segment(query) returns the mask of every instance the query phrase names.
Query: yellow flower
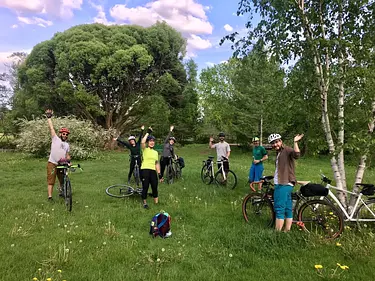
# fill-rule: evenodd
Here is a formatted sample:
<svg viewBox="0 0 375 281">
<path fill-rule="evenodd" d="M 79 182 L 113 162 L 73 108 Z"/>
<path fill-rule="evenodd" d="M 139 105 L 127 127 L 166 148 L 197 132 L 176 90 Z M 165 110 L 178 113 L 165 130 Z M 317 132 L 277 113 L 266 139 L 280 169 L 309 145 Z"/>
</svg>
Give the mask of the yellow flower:
<svg viewBox="0 0 375 281">
<path fill-rule="evenodd" d="M 62 270 L 60 269 L 56 271 L 58 271 L 58 273 L 62 273 Z"/>
<path fill-rule="evenodd" d="M 46 281 L 52 281 L 52 278 L 47 278 Z"/>
<path fill-rule="evenodd" d="M 342 244 L 338 242 L 337 241 L 336 246 L 338 246 L 338 247 L 342 246 Z"/>
<path fill-rule="evenodd" d="M 34 277 L 33 280 L 34 281 L 38 281 L 38 278 Z"/>
<path fill-rule="evenodd" d="M 349 267 L 345 265 L 343 265 L 339 267 L 343 270 L 349 269 Z"/>
<path fill-rule="evenodd" d="M 321 265 L 315 265 L 315 267 L 314 265 L 315 269 L 322 269 L 324 267 Z"/>
</svg>

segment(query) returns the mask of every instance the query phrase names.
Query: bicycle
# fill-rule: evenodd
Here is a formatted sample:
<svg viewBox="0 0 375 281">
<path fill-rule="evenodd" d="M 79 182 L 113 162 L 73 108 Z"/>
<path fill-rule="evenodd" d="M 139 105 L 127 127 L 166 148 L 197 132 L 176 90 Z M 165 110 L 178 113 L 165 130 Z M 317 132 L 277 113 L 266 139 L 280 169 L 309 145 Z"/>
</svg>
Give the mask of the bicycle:
<svg viewBox="0 0 375 281">
<path fill-rule="evenodd" d="M 168 163 L 166 167 L 166 172 L 167 182 L 168 184 L 172 184 L 176 178 L 177 179 L 178 179 L 182 177 L 182 171 L 179 162 L 175 159 L 171 157 L 169 157 Z"/>
<path fill-rule="evenodd" d="M 337 188 L 336 186 L 330 185 L 332 181 L 323 174 L 321 174 L 321 181 L 327 185 L 325 186 L 328 190 L 328 196 L 327 200 L 333 204 L 333 202 L 337 205 L 343 217 L 345 222 L 356 222 L 360 229 L 368 228 L 368 222 L 375 222 L 375 197 L 369 197 L 375 195 L 375 188 L 374 184 L 370 184 L 356 183 L 357 186 L 362 187 L 359 192 L 354 192 Z M 334 189 L 341 192 L 357 197 L 356 201 L 353 208 L 351 208 L 347 211 L 346 209 L 330 189 Z M 363 196 L 367 197 L 366 201 L 362 199 Z"/>
<path fill-rule="evenodd" d="M 343 231 L 343 218 L 339 210 L 329 201 L 322 199 L 317 199 L 314 197 L 325 197 L 328 193 L 324 186 L 307 182 L 298 182 L 301 186 L 300 190 L 292 193 L 293 207 L 293 223 L 305 231 L 311 233 L 317 234 L 328 239 L 333 239 L 338 237 Z M 275 220 L 275 215 L 272 189 L 273 185 L 271 181 L 273 176 L 262 177 L 262 192 L 258 193 L 252 193 L 246 196 L 243 201 L 242 208 L 244 219 L 248 222 L 251 220 L 257 220 L 269 227 L 273 227 Z M 308 194 L 306 191 L 307 187 L 316 190 Z"/>
<path fill-rule="evenodd" d="M 223 157 L 221 161 L 217 161 L 218 164 L 222 163 L 221 164 L 219 169 L 215 174 L 213 156 L 208 156 L 207 160 L 203 161 L 203 166 L 201 172 L 201 178 L 203 182 L 204 183 L 208 185 L 212 183 L 213 181 L 217 185 L 221 185 L 229 187 L 230 189 L 234 189 L 236 187 L 237 183 L 237 177 L 233 171 L 229 170 L 229 169 L 225 171 L 226 162 L 227 163 L 229 163 L 227 158 Z"/>
<path fill-rule="evenodd" d="M 66 207 L 69 212 L 71 212 L 72 208 L 72 202 L 73 204 L 72 197 L 72 189 L 70 180 L 68 175 L 69 171 L 74 172 L 75 172 L 76 167 L 82 170 L 80 164 L 72 165 L 67 164 L 69 163 L 61 163 L 55 168 L 61 171 L 58 172 L 63 173 L 63 185 L 61 188 L 61 192 L 63 199 L 64 197 Z"/>
<path fill-rule="evenodd" d="M 130 155 L 130 158 L 134 158 L 135 160 L 135 164 L 133 172 L 133 175 L 137 188 L 139 188 L 141 182 L 140 171 L 140 167 L 138 163 L 139 158 L 140 160 L 140 155 Z"/>
<path fill-rule="evenodd" d="M 129 185 L 125 184 L 116 184 L 108 187 L 105 189 L 106 194 L 112 197 L 119 198 L 123 198 L 128 197 L 134 194 L 142 195 L 142 188 L 134 188 Z"/>
</svg>

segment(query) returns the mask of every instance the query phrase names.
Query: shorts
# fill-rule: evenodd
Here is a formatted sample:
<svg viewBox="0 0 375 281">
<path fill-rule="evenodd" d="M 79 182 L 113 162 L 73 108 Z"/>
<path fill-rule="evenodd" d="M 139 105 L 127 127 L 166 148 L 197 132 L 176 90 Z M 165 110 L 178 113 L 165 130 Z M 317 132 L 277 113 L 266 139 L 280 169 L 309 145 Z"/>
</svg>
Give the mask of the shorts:
<svg viewBox="0 0 375 281">
<path fill-rule="evenodd" d="M 62 170 L 60 170 L 56 169 L 57 165 L 50 162 L 48 162 L 47 165 L 47 181 L 48 185 L 53 185 L 55 184 L 56 176 L 57 176 L 61 187 L 63 184 L 63 175 Z"/>
</svg>

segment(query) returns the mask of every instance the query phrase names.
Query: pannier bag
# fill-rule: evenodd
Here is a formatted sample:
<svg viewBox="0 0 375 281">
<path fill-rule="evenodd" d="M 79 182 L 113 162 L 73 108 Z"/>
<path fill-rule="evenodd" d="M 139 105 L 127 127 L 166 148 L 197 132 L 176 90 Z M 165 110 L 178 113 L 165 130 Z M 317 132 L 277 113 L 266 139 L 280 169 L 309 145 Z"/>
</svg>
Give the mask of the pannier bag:
<svg viewBox="0 0 375 281">
<path fill-rule="evenodd" d="M 329 192 L 329 191 L 327 188 L 320 184 L 313 183 L 309 183 L 305 185 L 303 185 L 300 189 L 300 190 L 303 196 L 307 197 L 320 196 L 327 196 Z"/>
<path fill-rule="evenodd" d="M 362 189 L 361 193 L 366 196 L 371 196 L 375 194 L 375 186 L 373 185 L 367 185 Z"/>
<path fill-rule="evenodd" d="M 180 166 L 180 168 L 184 168 L 185 167 L 185 163 L 183 158 L 181 157 L 180 156 L 177 160 Z"/>
</svg>

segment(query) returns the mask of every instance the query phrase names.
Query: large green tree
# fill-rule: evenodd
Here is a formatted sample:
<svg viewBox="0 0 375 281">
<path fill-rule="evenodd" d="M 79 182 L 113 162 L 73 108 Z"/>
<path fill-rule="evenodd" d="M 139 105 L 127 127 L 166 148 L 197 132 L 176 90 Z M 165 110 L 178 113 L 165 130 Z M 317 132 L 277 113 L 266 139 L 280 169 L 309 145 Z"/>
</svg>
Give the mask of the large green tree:
<svg viewBox="0 0 375 281">
<path fill-rule="evenodd" d="M 179 33 L 165 23 L 158 23 L 148 28 L 126 25 L 105 26 L 100 24 L 93 24 L 76 26 L 62 33 L 58 33 L 50 40 L 45 41 L 35 46 L 18 73 L 20 88 L 16 93 L 13 106 L 18 115 L 30 116 L 41 111 L 47 104 L 59 115 L 73 114 L 91 121 L 106 128 L 114 128 L 121 132 L 128 131 L 139 126 L 141 121 L 147 121 L 159 113 L 161 109 L 169 111 L 184 108 L 184 89 L 187 84 L 186 71 L 182 60 L 184 55 L 186 42 Z M 164 119 L 164 123 L 170 123 L 169 119 Z"/>
</svg>

